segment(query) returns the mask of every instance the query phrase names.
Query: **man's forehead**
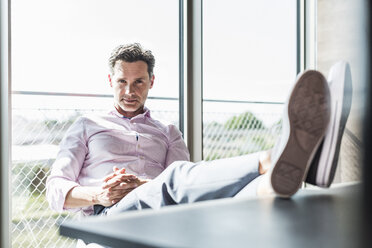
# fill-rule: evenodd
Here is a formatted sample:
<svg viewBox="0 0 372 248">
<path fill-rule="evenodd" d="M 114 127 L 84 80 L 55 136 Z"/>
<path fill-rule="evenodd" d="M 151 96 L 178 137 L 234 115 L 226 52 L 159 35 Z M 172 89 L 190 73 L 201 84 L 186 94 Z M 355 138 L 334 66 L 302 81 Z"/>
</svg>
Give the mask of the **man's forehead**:
<svg viewBox="0 0 372 248">
<path fill-rule="evenodd" d="M 139 67 L 143 67 L 147 70 L 148 65 L 147 64 L 146 62 L 141 60 L 130 62 L 129 62 L 122 60 L 118 60 L 115 62 L 114 69 L 116 69 L 122 71 L 122 70 L 127 68 L 132 65 L 137 65 Z"/>
<path fill-rule="evenodd" d="M 127 76 L 134 76 L 139 79 L 144 79 L 148 77 L 147 66 L 146 62 L 141 61 L 131 62 L 121 61 L 115 63 L 113 74 L 117 77 L 123 78 Z M 137 63 L 137 66 L 132 66 L 137 62 L 141 62 L 145 63 L 141 65 Z"/>
</svg>

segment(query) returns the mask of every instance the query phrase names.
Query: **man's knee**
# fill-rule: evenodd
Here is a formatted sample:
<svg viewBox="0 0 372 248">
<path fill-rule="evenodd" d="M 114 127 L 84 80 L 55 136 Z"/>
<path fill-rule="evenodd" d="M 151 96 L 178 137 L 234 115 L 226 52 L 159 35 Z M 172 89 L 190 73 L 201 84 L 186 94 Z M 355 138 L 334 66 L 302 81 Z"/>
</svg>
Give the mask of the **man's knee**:
<svg viewBox="0 0 372 248">
<path fill-rule="evenodd" d="M 196 164 L 193 163 L 188 161 L 176 161 L 167 167 L 157 180 L 161 180 L 163 192 L 165 186 L 168 191 L 176 192 L 175 191 L 182 185 L 183 185 L 186 180 L 192 166 Z"/>
</svg>

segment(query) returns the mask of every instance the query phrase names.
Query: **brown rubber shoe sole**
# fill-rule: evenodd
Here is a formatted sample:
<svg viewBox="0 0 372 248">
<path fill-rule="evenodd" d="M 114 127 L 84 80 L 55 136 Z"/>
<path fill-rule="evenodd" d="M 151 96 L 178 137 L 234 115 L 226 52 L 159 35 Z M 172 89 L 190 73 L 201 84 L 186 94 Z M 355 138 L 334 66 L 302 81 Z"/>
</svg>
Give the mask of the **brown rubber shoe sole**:
<svg viewBox="0 0 372 248">
<path fill-rule="evenodd" d="M 271 182 L 273 189 L 279 196 L 286 197 L 292 196 L 301 186 L 306 176 L 313 157 L 325 134 L 330 118 L 330 94 L 327 81 L 322 74 L 316 71 L 307 71 L 300 75 L 288 101 L 288 120 L 289 126 L 286 127 L 283 119 L 283 128 L 289 128 L 289 135 L 286 143 L 272 171 L 271 178 Z"/>
</svg>

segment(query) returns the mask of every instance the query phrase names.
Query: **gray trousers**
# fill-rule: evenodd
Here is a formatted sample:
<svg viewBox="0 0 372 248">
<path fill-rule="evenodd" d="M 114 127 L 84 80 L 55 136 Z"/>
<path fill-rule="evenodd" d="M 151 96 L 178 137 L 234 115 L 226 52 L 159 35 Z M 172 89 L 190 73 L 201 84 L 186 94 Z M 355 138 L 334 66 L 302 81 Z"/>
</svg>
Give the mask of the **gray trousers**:
<svg viewBox="0 0 372 248">
<path fill-rule="evenodd" d="M 254 153 L 248 155 L 211 161 L 203 161 L 195 163 L 184 161 L 178 161 L 173 163 L 168 167 L 157 177 L 153 180 L 135 189 L 126 196 L 119 202 L 111 207 L 103 209 L 99 214 L 106 215 L 110 215 L 126 211 L 145 209 L 145 208 L 158 209 L 164 206 L 197 202 L 201 201 L 233 197 L 252 196 L 256 195 L 257 184 L 260 178 L 258 170 L 259 162 L 259 153 Z"/>
</svg>

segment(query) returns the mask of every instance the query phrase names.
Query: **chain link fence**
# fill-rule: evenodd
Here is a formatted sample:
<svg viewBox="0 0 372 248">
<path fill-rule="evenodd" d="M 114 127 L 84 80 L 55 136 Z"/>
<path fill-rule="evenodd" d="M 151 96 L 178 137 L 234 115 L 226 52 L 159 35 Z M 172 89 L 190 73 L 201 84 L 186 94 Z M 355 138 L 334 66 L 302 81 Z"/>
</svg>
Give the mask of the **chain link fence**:
<svg viewBox="0 0 372 248">
<path fill-rule="evenodd" d="M 273 113 L 264 113 L 254 114 L 248 111 L 240 113 L 204 113 L 204 119 L 213 120 L 208 122 L 204 120 L 203 135 L 203 156 L 204 160 L 212 160 L 243 155 L 260 151 L 267 150 L 273 147 L 281 129 L 280 115 Z M 268 126 L 261 120 L 267 117 L 277 119 L 277 122 Z M 226 120 L 223 122 L 218 122 L 218 120 Z"/>
</svg>

